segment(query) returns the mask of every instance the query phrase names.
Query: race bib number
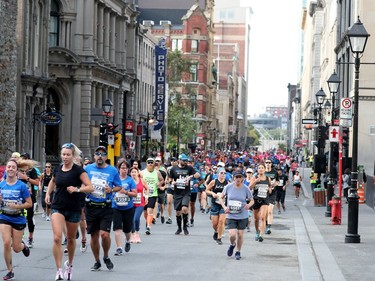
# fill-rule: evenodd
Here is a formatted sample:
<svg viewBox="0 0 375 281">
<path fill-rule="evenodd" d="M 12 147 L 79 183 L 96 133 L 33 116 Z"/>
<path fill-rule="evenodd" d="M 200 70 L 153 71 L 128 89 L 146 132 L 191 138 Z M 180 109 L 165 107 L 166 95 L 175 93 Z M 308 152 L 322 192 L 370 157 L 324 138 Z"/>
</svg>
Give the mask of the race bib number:
<svg viewBox="0 0 375 281">
<path fill-rule="evenodd" d="M 2 207 L 2 213 L 12 215 L 20 214 L 20 210 L 18 209 L 13 209 L 8 206 L 11 204 L 17 204 L 17 200 L 3 200 L 1 205 Z"/>
<path fill-rule="evenodd" d="M 176 188 L 181 189 L 185 189 L 186 187 L 186 179 L 184 178 L 182 179 L 180 178 L 176 180 Z"/>
<path fill-rule="evenodd" d="M 94 191 L 91 193 L 94 197 L 99 198 L 105 198 L 106 196 L 105 190 L 106 182 L 105 180 L 96 178 L 92 178 L 92 184 L 94 188 Z"/>
<path fill-rule="evenodd" d="M 279 186 L 283 186 L 284 185 L 284 181 L 285 180 L 281 179 L 279 181 Z"/>
<path fill-rule="evenodd" d="M 242 205 L 241 201 L 233 200 L 229 200 L 228 203 L 228 208 L 230 213 L 233 214 L 240 213 L 242 208 Z"/>
<path fill-rule="evenodd" d="M 258 185 L 258 197 L 261 198 L 266 198 L 267 196 L 268 189 L 268 185 L 263 184 L 259 184 L 261 185 Z"/>
<path fill-rule="evenodd" d="M 137 193 L 137 196 L 133 198 L 133 203 L 136 204 L 141 204 L 142 194 L 143 193 Z"/>
<path fill-rule="evenodd" d="M 129 204 L 130 198 L 128 195 L 124 194 L 116 193 L 115 198 L 114 197 L 117 206 L 127 206 Z"/>
</svg>

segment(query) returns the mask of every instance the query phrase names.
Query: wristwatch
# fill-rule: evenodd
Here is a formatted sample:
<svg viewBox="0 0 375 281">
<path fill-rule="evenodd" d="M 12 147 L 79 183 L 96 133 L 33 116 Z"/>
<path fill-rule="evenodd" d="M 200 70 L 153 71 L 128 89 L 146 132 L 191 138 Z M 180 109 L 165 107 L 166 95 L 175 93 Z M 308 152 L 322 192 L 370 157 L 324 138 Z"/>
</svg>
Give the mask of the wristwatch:
<svg viewBox="0 0 375 281">
<path fill-rule="evenodd" d="M 79 194 L 80 192 L 80 188 L 78 186 L 77 191 Z"/>
<path fill-rule="evenodd" d="M 25 180 L 28 182 L 29 182 L 30 178 L 29 177 Z"/>
</svg>

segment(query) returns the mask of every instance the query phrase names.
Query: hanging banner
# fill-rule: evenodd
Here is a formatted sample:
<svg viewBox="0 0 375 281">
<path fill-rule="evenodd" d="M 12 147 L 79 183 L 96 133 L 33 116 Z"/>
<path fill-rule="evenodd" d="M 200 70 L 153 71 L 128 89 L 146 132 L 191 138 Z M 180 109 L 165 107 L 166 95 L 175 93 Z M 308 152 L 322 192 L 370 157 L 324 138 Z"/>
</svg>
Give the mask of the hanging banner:
<svg viewBox="0 0 375 281">
<path fill-rule="evenodd" d="M 156 75 L 155 74 L 156 79 L 155 88 L 155 99 L 153 105 L 153 115 L 155 120 L 159 122 L 154 126 L 153 130 L 159 130 L 164 127 L 165 113 L 165 107 L 166 85 L 166 79 L 167 57 L 167 51 L 165 38 L 161 38 L 158 45 L 155 48 L 155 63 L 156 63 L 155 67 Z"/>
</svg>

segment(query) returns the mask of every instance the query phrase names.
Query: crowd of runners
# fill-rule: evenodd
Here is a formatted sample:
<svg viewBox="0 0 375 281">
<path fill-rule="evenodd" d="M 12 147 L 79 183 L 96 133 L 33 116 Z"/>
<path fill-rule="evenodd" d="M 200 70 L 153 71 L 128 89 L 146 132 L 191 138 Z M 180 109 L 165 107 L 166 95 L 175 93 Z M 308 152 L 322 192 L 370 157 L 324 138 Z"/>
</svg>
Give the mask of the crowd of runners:
<svg viewBox="0 0 375 281">
<path fill-rule="evenodd" d="M 71 143 L 62 145 L 61 154 L 62 163 L 52 170 L 51 164 L 47 162 L 42 172 L 38 175 L 37 163 L 18 153 L 14 153 L 6 166 L 5 174 L 0 182 L 1 196 L 0 230 L 4 246 L 4 257 L 8 272 L 2 280 L 14 280 L 11 249 L 17 253 L 22 251 L 25 256 L 29 256 L 33 243 L 35 226 L 32 217 L 37 201 L 37 196 L 35 191 L 39 191 L 44 218 L 51 223 L 53 238 L 52 252 L 55 260 L 56 270 L 55 280 L 72 280 L 74 255 L 76 244 L 80 239 L 80 251 L 85 252 L 89 244 L 93 255 L 93 264 L 91 271 L 101 270 L 102 260 L 109 271 L 115 267 L 111 259 L 111 229 L 114 233 L 116 247 L 112 254 L 118 256 L 130 251 L 132 243 L 141 243 L 143 235 L 150 236 L 153 232 L 153 226 L 158 218 L 161 224 L 176 224 L 175 235 L 188 235 L 192 229 L 196 212 L 206 213 L 212 228 L 212 237 L 218 245 L 223 245 L 224 230 L 228 230 L 229 244 L 226 254 L 240 260 L 244 232 L 255 228 L 254 240 L 261 242 L 272 233 L 274 207 L 279 213 L 286 211 L 285 200 L 286 188 L 289 184 L 289 177 L 293 182 L 296 198 L 298 198 L 301 179 L 298 173 L 298 163 L 282 151 L 276 149 L 264 152 L 256 150 L 242 151 L 203 151 L 166 158 L 159 155 L 148 157 L 143 168 L 141 162 L 124 158 L 118 159 L 116 166 L 109 165 L 107 150 L 103 145 L 96 148 L 92 163 L 89 158 L 84 158 L 78 147 Z M 26 241 L 22 240 L 26 226 L 30 235 Z M 68 259 L 63 263 L 64 252 Z M 86 234 L 91 237 L 88 244 Z"/>
</svg>

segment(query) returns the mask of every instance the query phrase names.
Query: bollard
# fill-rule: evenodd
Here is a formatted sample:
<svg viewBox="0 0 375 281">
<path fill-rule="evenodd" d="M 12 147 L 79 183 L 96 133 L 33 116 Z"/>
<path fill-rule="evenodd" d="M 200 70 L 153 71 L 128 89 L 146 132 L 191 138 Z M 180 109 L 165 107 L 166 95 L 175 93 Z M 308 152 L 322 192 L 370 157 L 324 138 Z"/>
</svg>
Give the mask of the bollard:
<svg viewBox="0 0 375 281">
<path fill-rule="evenodd" d="M 333 225 L 341 225 L 341 201 L 340 197 L 336 196 L 333 196 L 331 200 L 327 203 L 331 206 L 331 220 Z"/>
</svg>

